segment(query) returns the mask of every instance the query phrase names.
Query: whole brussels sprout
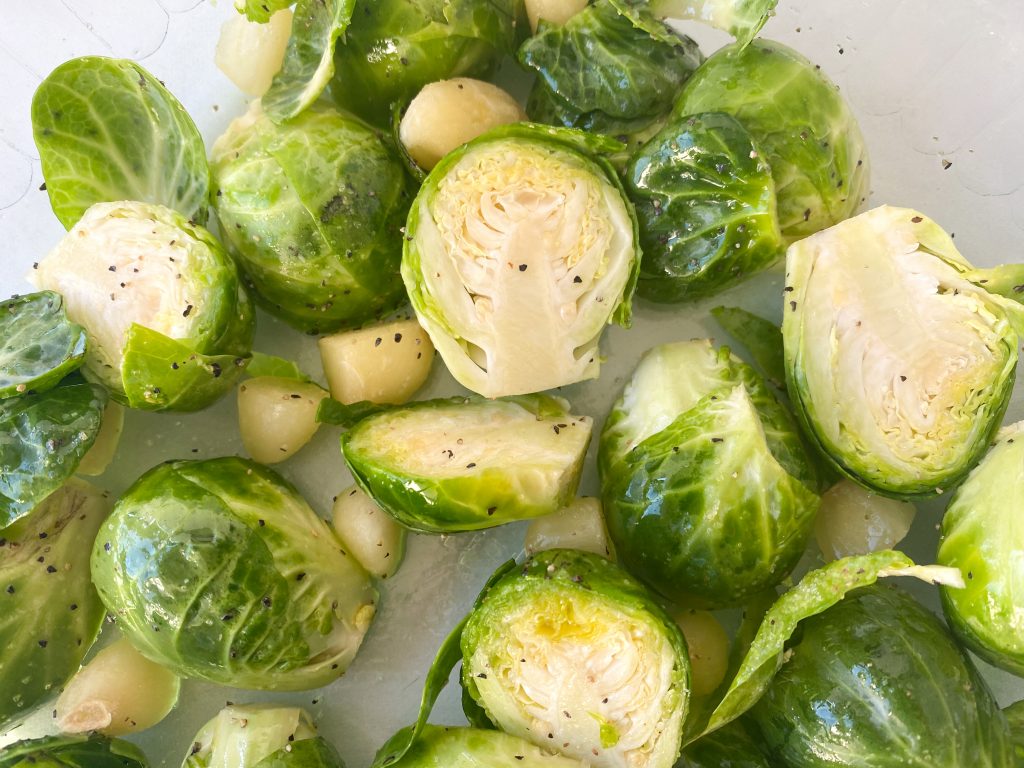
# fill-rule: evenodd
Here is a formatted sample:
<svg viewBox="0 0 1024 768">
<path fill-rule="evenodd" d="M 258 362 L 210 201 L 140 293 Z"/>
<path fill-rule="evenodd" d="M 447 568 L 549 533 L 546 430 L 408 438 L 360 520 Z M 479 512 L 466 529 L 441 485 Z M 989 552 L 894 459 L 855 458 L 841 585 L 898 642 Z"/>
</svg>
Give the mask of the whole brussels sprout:
<svg viewBox="0 0 1024 768">
<path fill-rule="evenodd" d="M 462 682 L 467 696 L 500 730 L 599 768 L 671 768 L 678 756 L 689 699 L 689 659 L 681 631 L 643 587 L 615 565 L 595 554 L 571 550 L 546 550 L 494 577 L 481 595 L 461 634 Z"/>
<path fill-rule="evenodd" d="M 632 209 L 611 166 L 589 151 L 622 146 L 616 142 L 565 129 L 523 124 L 496 129 L 447 155 L 428 176 L 410 211 L 401 272 L 415 312 L 453 376 L 467 388 L 487 397 L 532 393 L 597 377 L 600 365 L 599 341 L 606 323 L 628 326 L 640 255 Z"/>
<path fill-rule="evenodd" d="M 746 128 L 763 152 L 774 177 L 778 200 L 778 217 L 783 236 L 792 242 L 851 217 L 868 193 L 869 181 L 867 150 L 856 119 L 834 84 L 814 64 L 795 51 L 777 42 L 755 40 L 745 47 L 740 42 L 715 52 L 688 80 L 673 110 L 680 118 L 706 112 L 724 112 L 733 116 Z"/>
<path fill-rule="evenodd" d="M 1000 424 L 1013 388 L 1024 312 L 1018 303 L 987 291 L 982 276 L 961 256 L 950 237 L 934 222 L 915 210 L 882 206 L 791 246 L 787 254 L 783 331 L 788 391 L 799 419 L 838 470 L 869 489 L 894 498 L 925 498 L 955 486 L 983 455 Z"/>
<path fill-rule="evenodd" d="M 302 690 L 325 685 L 341 675 L 354 657 L 373 618 L 377 596 L 365 571 L 343 550 L 329 528 L 293 488 L 276 473 L 253 462 L 233 457 L 190 462 L 165 462 L 146 473 L 124 493 L 98 535 L 92 555 L 92 576 L 106 607 L 116 616 L 120 629 L 144 655 L 182 675 L 234 686 L 267 690 Z"/>
<path fill-rule="evenodd" d="M 230 258 L 211 234 L 178 213 L 159 205 L 131 202 L 93 204 L 49 255 L 39 262 L 29 277 L 36 286 L 62 293 L 68 317 L 85 328 L 89 338 L 83 368 L 88 377 L 101 382 L 118 402 L 143 410 L 197 410 L 207 406 L 231 389 L 250 357 L 254 325 L 253 307 Z"/>
<path fill-rule="evenodd" d="M 134 744 L 118 739 L 110 739 L 100 735 L 76 736 L 51 736 L 17 742 L 0 750 L 0 768 L 148 768 L 149 764 L 145 756 Z"/>
<path fill-rule="evenodd" d="M 276 707 L 269 705 L 228 705 L 196 733 L 188 755 L 182 763 L 182 768 L 344 768 L 344 764 L 332 745 L 318 734 L 308 713 L 298 707 Z"/>
<path fill-rule="evenodd" d="M 375 0 L 358 3 L 350 26 L 335 48 L 335 78 L 330 91 L 338 105 L 377 125 L 384 126 L 389 122 L 393 102 L 408 102 L 425 84 L 460 76 L 485 78 L 494 71 L 504 53 L 511 53 L 515 44 L 522 0 L 492 0 L 482 3 L 477 0 Z"/>
<path fill-rule="evenodd" d="M 624 566 L 658 591 L 673 599 L 719 607 L 740 604 L 755 594 L 779 583 L 796 565 L 811 534 L 820 499 L 815 492 L 816 479 L 793 422 L 759 376 L 724 347 L 716 350 L 708 340 L 657 346 L 644 357 L 606 421 L 601 437 L 598 461 L 605 509 L 616 552 Z"/>
<path fill-rule="evenodd" d="M 855 593 L 822 614 L 804 620 L 799 638 L 787 651 L 788 657 L 765 694 L 750 714 L 770 754 L 788 768 L 821 768 L 838 765 L 870 765 L 876 768 L 903 768 L 914 765 L 954 768 L 1009 768 L 1013 765 L 1008 726 L 984 681 L 936 617 L 903 591 L 875 585 Z"/>
<path fill-rule="evenodd" d="M 213 146 L 211 161 L 215 192 L 214 207 L 226 242 L 267 310 L 310 334 L 357 326 L 396 307 L 404 298 L 399 270 L 402 227 L 408 207 L 407 177 L 396 152 L 365 124 L 320 102 L 292 120 L 280 125 L 272 121 L 256 102 L 246 115 L 235 120 Z"/>
<path fill-rule="evenodd" d="M 1024 607 L 1024 533 L 1019 526 L 1019 515 L 1024 506 L 1024 421 L 1001 430 L 994 446 L 956 492 L 943 518 L 938 560 L 941 564 L 958 568 L 966 575 L 966 589 L 942 589 L 943 606 L 949 623 L 960 640 L 989 662 L 1018 675 L 1024 674 L 1024 623 L 1020 620 Z"/>
</svg>

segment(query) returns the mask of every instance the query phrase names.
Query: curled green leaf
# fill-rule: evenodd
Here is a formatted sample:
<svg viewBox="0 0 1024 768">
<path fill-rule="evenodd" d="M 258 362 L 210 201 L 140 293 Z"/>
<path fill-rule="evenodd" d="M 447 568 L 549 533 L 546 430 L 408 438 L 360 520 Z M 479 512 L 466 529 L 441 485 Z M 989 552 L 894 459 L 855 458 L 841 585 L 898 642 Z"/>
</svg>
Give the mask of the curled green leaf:
<svg viewBox="0 0 1024 768">
<path fill-rule="evenodd" d="M 86 348 L 86 334 L 82 327 L 68 320 L 60 295 L 49 290 L 22 296 L 16 296 L 0 304 L 0 399 L 27 392 L 42 392 L 52 388 L 65 376 L 83 364 Z"/>
</svg>

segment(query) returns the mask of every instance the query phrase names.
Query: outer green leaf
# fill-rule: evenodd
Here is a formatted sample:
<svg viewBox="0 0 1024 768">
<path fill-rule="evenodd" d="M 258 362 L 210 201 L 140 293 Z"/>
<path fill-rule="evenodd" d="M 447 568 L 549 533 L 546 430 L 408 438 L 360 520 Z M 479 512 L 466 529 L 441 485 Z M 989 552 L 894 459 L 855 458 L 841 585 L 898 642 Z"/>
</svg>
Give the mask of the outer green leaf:
<svg viewBox="0 0 1024 768">
<path fill-rule="evenodd" d="M 554 754 L 525 740 L 491 729 L 455 727 L 426 726 L 403 758 L 394 764 L 398 768 L 581 768 L 582 764 L 578 761 Z"/>
<path fill-rule="evenodd" d="M 75 674 L 99 631 L 106 612 L 89 578 L 89 556 L 96 533 L 111 508 L 105 493 L 81 481 L 74 479 L 48 496 L 30 515 L 0 531 L 0 664 L 0 730 L 20 720 L 65 684 Z M 8 753 L 0 753 L 0 766 L 5 766 Z"/>
<path fill-rule="evenodd" d="M 245 15 L 248 20 L 259 23 L 265 23 L 269 21 L 271 16 L 278 11 L 289 7 L 293 4 L 294 0 L 235 0 L 234 4 L 237 11 L 241 14 Z"/>
<path fill-rule="evenodd" d="M 79 380 L 40 394 L 30 394 L 0 401 L 0 530 L 27 514 L 38 504 L 73 475 L 78 463 L 92 445 L 98 433 L 107 398 L 102 388 Z"/>
<path fill-rule="evenodd" d="M 298 741 L 283 748 L 257 763 L 253 768 L 345 768 L 345 764 L 332 744 L 322 737 L 317 737 Z"/>
<path fill-rule="evenodd" d="M 270 88 L 262 99 L 263 107 L 273 121 L 282 122 L 295 117 L 317 100 L 334 75 L 334 50 L 336 41 L 343 35 L 351 20 L 356 0 L 297 0 L 292 23 L 292 30 L 282 67 L 274 77 Z"/>
<path fill-rule="evenodd" d="M 204 144 L 196 126 L 177 99 L 155 77 L 133 61 L 84 56 L 64 63 L 52 72 L 37 89 L 32 104 L 33 131 L 51 204 L 58 219 L 69 229 L 93 203 L 128 200 L 162 204 L 199 223 L 205 223 L 208 213 L 209 173 Z"/>
<path fill-rule="evenodd" d="M 774 761 L 795 768 L 830 768 L 837 765 L 855 765 L 873 768 L 1011 768 L 1014 760 L 1008 727 L 983 679 L 937 618 L 905 592 L 876 586 L 859 591 L 827 611 L 802 622 L 800 636 L 787 651 L 787 661 L 750 715 Z"/>
<path fill-rule="evenodd" d="M 770 168 L 760 148 L 739 122 L 723 112 L 675 117 L 630 159 L 625 174 L 628 193 L 636 206 L 644 255 L 638 289 L 642 296 L 659 302 L 674 302 L 711 296 L 772 265 L 785 252 L 776 211 L 776 191 Z"/>
<path fill-rule="evenodd" d="M 561 105 L 561 125 L 614 135 L 633 133 L 668 113 L 679 90 L 703 59 L 695 43 L 685 36 L 654 37 L 618 11 L 609 0 L 598 0 L 562 25 L 542 24 L 538 32 L 521 46 L 517 55 L 520 63 L 540 76 L 530 98 L 530 117 L 535 120 L 552 116 L 550 105 Z"/>
<path fill-rule="evenodd" d="M 364 401 L 349 404 L 345 404 L 331 398 L 324 398 L 319 404 L 316 416 L 317 423 L 325 423 L 350 429 L 364 419 L 377 414 L 392 410 L 393 406 Z"/>
<path fill-rule="evenodd" d="M 0 393 L 0 399 L 30 391 L 38 393 L 52 388 L 65 376 L 83 364 L 86 347 L 86 336 L 83 328 L 67 319 L 61 296 L 49 290 L 24 296 L 14 297 L 0 304 Z"/>
<path fill-rule="evenodd" d="M 540 394 L 494 401 L 477 398 L 457 398 L 419 402 L 364 418 L 340 439 L 345 460 L 357 483 L 379 506 L 408 528 L 429 533 L 447 533 L 482 529 L 556 512 L 575 496 L 592 427 L 589 418 L 571 415 L 566 402 Z"/>
<path fill-rule="evenodd" d="M 758 371 L 777 389 L 785 390 L 785 368 L 783 339 L 780 327 L 739 307 L 731 307 L 719 306 L 711 310 L 712 316 L 725 331 L 748 350 Z"/>
<path fill-rule="evenodd" d="M 757 743 L 740 722 L 735 722 L 699 739 L 684 750 L 681 759 L 676 768 L 773 768 Z"/>
<path fill-rule="evenodd" d="M 375 612 L 376 594 L 365 571 L 343 551 L 332 534 L 293 487 L 271 470 L 236 457 L 194 462 L 171 462 L 155 467 L 125 492 L 97 538 L 92 557 L 92 575 L 102 598 L 123 632 L 143 654 L 182 675 L 233 686 L 266 690 L 302 690 L 326 685 L 342 674 L 355 655 Z"/>
<path fill-rule="evenodd" d="M 52 736 L 31 740 L 20 741 L 0 750 L 0 768 L 148 768 L 149 764 L 144 754 L 134 745 L 129 742 L 97 735 L 70 735 L 66 736 Z"/>
<path fill-rule="evenodd" d="M 777 190 L 779 223 L 783 236 L 792 242 L 851 217 L 868 193 L 869 179 L 866 147 L 855 117 L 837 89 L 812 62 L 782 44 L 760 40 L 744 48 L 738 44 L 722 49 L 709 58 L 687 83 L 673 110 L 680 117 L 706 112 L 724 112 L 732 115 L 749 131 L 770 166 Z"/>
<path fill-rule="evenodd" d="M 251 360 L 246 368 L 247 375 L 251 377 L 272 377 L 292 379 L 303 382 L 309 382 L 313 380 L 299 368 L 297 364 L 290 360 L 254 351 Z"/>
</svg>

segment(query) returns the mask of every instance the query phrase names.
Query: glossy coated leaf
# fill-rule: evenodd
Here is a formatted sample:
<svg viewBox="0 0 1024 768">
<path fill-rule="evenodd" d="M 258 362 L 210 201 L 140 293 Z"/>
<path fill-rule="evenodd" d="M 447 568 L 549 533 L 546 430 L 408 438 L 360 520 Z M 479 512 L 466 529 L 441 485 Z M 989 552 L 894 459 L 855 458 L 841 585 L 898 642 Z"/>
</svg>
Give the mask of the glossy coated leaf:
<svg viewBox="0 0 1024 768">
<path fill-rule="evenodd" d="M 775 388 L 785 391 L 785 369 L 783 339 L 780 327 L 739 307 L 729 307 L 719 306 L 711 310 L 711 314 L 721 327 L 747 350 L 754 362 L 755 367 Z"/>
<path fill-rule="evenodd" d="M 634 132 L 669 112 L 683 84 L 704 59 L 695 43 L 688 38 L 673 35 L 654 37 L 618 11 L 609 0 L 598 0 L 562 25 L 542 24 L 537 34 L 522 44 L 517 55 L 521 65 L 539 75 L 529 112 L 532 119 L 552 116 L 550 109 L 541 106 L 541 102 L 562 105 L 561 125 L 615 135 Z"/>
<path fill-rule="evenodd" d="M 294 2 L 294 0 L 235 0 L 234 4 L 237 11 L 245 16 L 248 20 L 259 23 L 265 23 L 269 21 L 271 16 L 278 11 L 290 7 Z"/>
<path fill-rule="evenodd" d="M 392 410 L 393 406 L 385 405 L 368 401 L 361 401 L 349 404 L 345 404 L 331 398 L 324 398 L 319 404 L 316 416 L 317 423 L 325 423 L 350 429 L 364 419 L 374 415 Z"/>
<path fill-rule="evenodd" d="M 72 476 L 79 462 L 92 445 L 98 433 L 107 397 L 102 387 L 78 381 L 38 394 L 29 394 L 0 401 L 0 530 L 26 515 L 47 496 Z"/>
<path fill-rule="evenodd" d="M 89 558 L 96 533 L 111 509 L 105 493 L 81 481 L 72 480 L 48 496 L 26 517 L 0 531 L 0 645 L 0 731 L 25 717 L 63 686 L 75 673 L 98 634 L 106 612 L 90 579 Z M 0 766 L 5 766 L 5 753 L 0 753 Z"/>
<path fill-rule="evenodd" d="M 525 740 L 491 729 L 431 726 L 427 725 L 403 758 L 393 765 L 399 768 L 582 768 L 582 764 L 578 761 L 552 753 Z"/>
<path fill-rule="evenodd" d="M 334 45 L 348 27 L 357 0 L 298 0 L 294 11 L 291 34 L 281 69 L 274 77 L 270 88 L 262 99 L 263 107 L 274 122 L 283 122 L 296 116 L 317 100 L 334 75 Z"/>
<path fill-rule="evenodd" d="M 733 36 L 741 47 L 748 45 L 757 35 L 768 20 L 774 13 L 778 0 L 631 0 L 634 4 L 646 6 L 657 16 L 703 22 L 722 30 Z"/>
<path fill-rule="evenodd" d="M 70 735 L 66 736 L 51 736 L 17 742 L 0 750 L 0 768 L 148 768 L 149 763 L 139 748 L 129 742 L 97 735 Z"/>
<path fill-rule="evenodd" d="M 152 75 L 133 61 L 85 56 L 61 64 L 39 85 L 32 102 L 33 131 L 53 211 L 66 228 L 72 227 L 93 203 L 127 200 L 163 204 L 202 224 L 208 215 L 209 172 L 205 148 L 197 127 L 177 99 Z"/>
<path fill-rule="evenodd" d="M 833 83 L 814 64 L 792 49 L 775 42 L 756 40 L 744 49 L 736 43 L 713 54 L 688 81 L 674 108 L 674 114 L 682 117 L 707 112 L 725 112 L 736 118 L 749 132 L 763 153 L 773 175 L 777 194 L 779 227 L 787 241 L 798 240 L 852 216 L 867 195 L 869 183 L 867 149 L 854 115 Z"/>
<path fill-rule="evenodd" d="M 303 382 L 309 382 L 313 380 L 299 368 L 297 364 L 290 360 L 254 351 L 250 362 L 246 367 L 246 374 L 251 377 L 270 377 L 285 378 Z"/>
<path fill-rule="evenodd" d="M 740 123 L 725 113 L 709 113 L 671 118 L 668 125 L 630 158 L 625 175 L 629 194 L 637 209 L 643 253 L 638 291 L 643 297 L 662 302 L 675 302 L 711 296 L 772 265 L 785 252 L 776 212 L 776 190 L 765 155 Z"/>
<path fill-rule="evenodd" d="M 773 761 L 794 768 L 830 768 L 837 765 L 862 765 L 874 768 L 906 768 L 910 766 L 954 768 L 1012 768 L 1013 754 L 1007 724 L 984 680 L 936 616 L 903 591 L 875 586 L 858 591 L 830 609 L 803 621 L 777 676 L 750 715 Z"/>
<path fill-rule="evenodd" d="M 65 376 L 82 365 L 86 349 L 86 336 L 83 328 L 67 319 L 61 296 L 49 290 L 24 296 L 14 297 L 0 304 L 0 399 L 30 391 L 38 393 L 52 388 Z"/>
<path fill-rule="evenodd" d="M 766 758 L 757 742 L 740 722 L 735 722 L 697 740 L 685 749 L 676 768 L 775 768 Z"/>
</svg>

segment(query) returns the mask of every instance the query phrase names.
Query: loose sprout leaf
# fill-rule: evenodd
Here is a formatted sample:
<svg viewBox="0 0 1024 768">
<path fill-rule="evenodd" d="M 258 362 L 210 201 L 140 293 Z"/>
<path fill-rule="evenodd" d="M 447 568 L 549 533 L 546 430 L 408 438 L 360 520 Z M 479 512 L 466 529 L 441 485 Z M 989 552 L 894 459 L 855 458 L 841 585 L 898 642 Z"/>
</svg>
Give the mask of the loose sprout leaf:
<svg viewBox="0 0 1024 768">
<path fill-rule="evenodd" d="M 905 554 L 894 551 L 883 551 L 867 555 L 841 559 L 808 574 L 794 587 L 779 598 L 767 613 L 739 669 L 723 696 L 706 719 L 692 719 L 687 723 L 685 744 L 692 743 L 705 734 L 715 731 L 744 714 L 760 699 L 783 662 L 783 650 L 802 619 L 820 614 L 840 601 L 850 591 L 873 584 L 880 578 L 888 576 L 912 576 L 932 583 L 937 577 L 949 581 L 948 574 L 931 568 L 921 569 Z"/>
<path fill-rule="evenodd" d="M 538 74 L 528 111 L 532 118 L 611 135 L 634 133 L 670 111 L 674 100 L 683 84 L 704 59 L 695 43 L 688 38 L 674 35 L 655 37 L 618 12 L 609 0 L 599 0 L 560 26 L 542 22 L 538 34 L 524 42 L 517 54 L 520 64 Z"/>
<path fill-rule="evenodd" d="M 267 23 L 273 14 L 289 7 L 293 4 L 294 0 L 235 0 L 234 4 L 237 11 L 250 21 L 260 23 Z"/>
<path fill-rule="evenodd" d="M 28 516 L 5 528 L 0 546 L 0 586 L 3 609 L 0 613 L 0 647 L 4 648 L 0 664 L 0 731 L 27 715 L 69 680 L 78 669 L 99 631 L 106 612 L 90 579 L 89 558 L 95 535 L 111 508 L 102 491 L 78 480 L 72 480 L 48 496 Z M 0 766 L 5 765 L 4 754 L 0 752 Z"/>
<path fill-rule="evenodd" d="M 0 529 L 23 517 L 74 473 L 78 463 L 92 445 L 98 434 L 107 397 L 102 387 L 78 381 L 68 383 L 40 394 L 30 394 L 0 401 Z"/>
<path fill-rule="evenodd" d="M 349 429 L 368 417 L 393 409 L 394 406 L 366 401 L 361 401 L 349 404 L 345 404 L 331 398 L 324 398 L 319 404 L 316 416 L 317 422 L 338 426 Z"/>
<path fill-rule="evenodd" d="M 68 320 L 60 294 L 48 291 L 12 298 L 0 304 L 0 399 L 27 392 L 39 393 L 52 388 L 65 376 L 83 364 L 86 348 L 86 334 L 82 327 Z"/>
<path fill-rule="evenodd" d="M 205 355 L 194 351 L 186 344 L 140 325 L 132 324 L 127 337 L 122 364 L 122 377 L 127 405 L 142 410 L 163 410 L 192 411 L 202 409 L 215 400 L 241 376 L 251 358 L 228 355 Z"/>
<path fill-rule="evenodd" d="M 785 251 L 776 210 L 776 189 L 765 154 L 742 124 L 728 114 L 716 112 L 685 116 L 674 115 L 665 127 L 631 157 L 625 175 L 628 192 L 636 207 L 644 256 L 638 288 L 640 295 L 661 302 L 676 302 L 711 296 L 774 264 Z"/>
<path fill-rule="evenodd" d="M 251 377 L 274 377 L 291 379 L 302 382 L 312 382 L 311 378 L 300 369 L 296 363 L 286 359 L 254 351 L 252 355 L 252 359 L 246 367 L 246 374 Z"/>
<path fill-rule="evenodd" d="M 344 768 L 344 765 L 336 749 L 324 737 L 316 737 L 298 740 L 277 751 L 255 764 L 252 768 Z"/>
<path fill-rule="evenodd" d="M 334 49 L 336 41 L 346 30 L 352 18 L 355 0 L 297 0 L 292 23 L 292 32 L 282 66 L 262 100 L 263 107 L 274 122 L 283 122 L 296 116 L 317 100 L 334 75 Z"/>
<path fill-rule="evenodd" d="M 52 736 L 17 742 L 0 750 L 0 768 L 27 768 L 32 765 L 38 768 L 148 768 L 149 764 L 141 750 L 130 742 L 94 734 L 86 736 L 82 735 Z"/>
<path fill-rule="evenodd" d="M 711 309 L 711 314 L 721 327 L 750 353 L 756 369 L 777 389 L 785 391 L 785 369 L 783 339 L 780 327 L 742 308 L 719 306 Z"/>
<path fill-rule="evenodd" d="M 97 57 L 82 57 L 65 62 L 52 72 L 38 87 L 32 102 L 33 131 L 53 211 L 64 226 L 70 229 L 93 203 L 128 200 L 162 204 L 201 224 L 208 216 L 209 174 L 205 148 L 200 133 L 180 102 L 151 73 L 132 61 Z"/>
<path fill-rule="evenodd" d="M 649 5 L 652 12 L 661 17 L 704 22 L 728 33 L 734 37 L 740 47 L 745 47 L 755 38 L 765 24 L 774 13 L 778 0 L 640 0 L 641 3 Z"/>
</svg>

